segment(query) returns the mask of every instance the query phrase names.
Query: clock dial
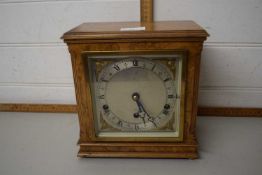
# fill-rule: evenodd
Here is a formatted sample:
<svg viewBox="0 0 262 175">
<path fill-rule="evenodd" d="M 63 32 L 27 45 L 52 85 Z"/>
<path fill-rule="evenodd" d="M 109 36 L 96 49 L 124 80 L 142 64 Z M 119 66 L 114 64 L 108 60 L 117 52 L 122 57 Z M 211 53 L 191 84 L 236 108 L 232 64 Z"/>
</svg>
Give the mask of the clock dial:
<svg viewBox="0 0 262 175">
<path fill-rule="evenodd" d="M 151 61 L 147 59 L 139 58 L 134 57 L 134 58 L 125 59 L 114 62 L 104 67 L 98 76 L 98 81 L 96 87 L 97 110 L 100 114 L 105 122 L 113 128 L 124 131 L 131 131 L 135 132 L 146 131 L 156 131 L 165 126 L 172 118 L 174 112 L 177 94 L 176 93 L 175 79 L 169 69 L 163 64 Z"/>
</svg>

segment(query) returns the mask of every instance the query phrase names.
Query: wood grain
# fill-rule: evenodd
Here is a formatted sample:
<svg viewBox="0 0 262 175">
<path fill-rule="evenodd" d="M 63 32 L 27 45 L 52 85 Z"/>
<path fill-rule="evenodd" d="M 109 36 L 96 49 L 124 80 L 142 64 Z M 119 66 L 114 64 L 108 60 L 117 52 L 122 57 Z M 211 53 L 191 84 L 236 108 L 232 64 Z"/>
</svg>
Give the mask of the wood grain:
<svg viewBox="0 0 262 175">
<path fill-rule="evenodd" d="M 140 0 L 140 15 L 141 19 L 140 17 L 141 22 L 153 22 L 154 18 L 153 20 L 153 0 Z"/>
<path fill-rule="evenodd" d="M 78 154 L 79 157 L 121 157 L 144 158 L 187 158 L 194 159 L 198 157 L 197 152 L 197 145 L 195 144 L 165 143 L 96 143 L 92 142 L 94 143 L 80 143 L 80 150 Z"/>
<path fill-rule="evenodd" d="M 200 59 L 203 43 L 207 39 L 208 33 L 193 21 L 166 21 L 164 22 L 152 22 L 136 23 L 132 22 L 120 23 L 85 23 L 65 33 L 62 38 L 67 43 L 71 56 L 74 78 L 80 128 L 80 138 L 79 140 L 80 150 L 78 155 L 84 157 L 110 157 L 114 156 L 119 157 L 148 157 L 197 158 L 197 144 L 196 131 L 197 99 L 200 64 Z M 93 113 L 89 74 L 89 67 L 84 64 L 84 60 L 91 59 L 87 56 L 91 53 L 95 54 L 112 53 L 119 55 L 127 53 L 137 55 L 144 53 L 149 55 L 158 53 L 171 52 L 182 52 L 186 54 L 184 68 L 185 76 L 182 80 L 185 86 L 185 96 L 180 97 L 183 104 L 180 108 L 181 130 L 179 137 L 183 137 L 183 140 L 173 140 L 177 138 L 166 137 L 162 140 L 151 137 L 146 138 L 138 137 L 98 137 L 95 131 L 95 126 L 94 121 L 96 117 Z M 119 29 L 132 26 L 145 26 L 147 30 L 139 31 L 132 31 L 124 32 Z"/>
<path fill-rule="evenodd" d="M 22 104 L 12 103 L 14 104 L 8 103 L 1 103 L 0 106 L 0 112 L 30 112 L 51 113 L 77 113 L 77 106 L 73 104 Z M 262 108 L 243 108 L 245 107 L 240 108 L 236 107 L 198 107 L 197 116 L 198 114 L 198 117 L 204 116 L 203 117 L 253 117 L 262 117 Z"/>
<path fill-rule="evenodd" d="M 230 117 L 262 117 L 262 108 L 246 108 L 222 107 L 199 107 L 198 110 L 198 115 L 201 116 L 213 116 Z"/>
<path fill-rule="evenodd" d="M 106 22 L 100 23 L 101 22 L 91 23 L 84 23 L 69 31 L 65 33 L 62 37 L 66 43 L 81 42 L 86 43 L 97 42 L 101 39 L 103 43 L 106 40 L 110 40 L 110 42 L 119 42 L 120 38 L 122 42 L 126 38 L 126 42 L 131 39 L 151 39 L 149 40 L 156 39 L 171 39 L 169 38 L 186 39 L 195 40 L 200 38 L 205 39 L 209 34 L 199 25 L 192 21 L 162 21 L 160 22 L 120 22 L 110 23 Z M 121 28 L 129 28 L 132 27 L 145 27 L 145 30 L 137 31 L 121 31 Z"/>
<path fill-rule="evenodd" d="M 0 112 L 34 112 L 53 113 L 76 113 L 77 111 L 77 107 L 76 105 L 64 104 L 10 104 L 4 103 L 6 104 L 1 103 L 3 104 L 0 104 Z"/>
</svg>

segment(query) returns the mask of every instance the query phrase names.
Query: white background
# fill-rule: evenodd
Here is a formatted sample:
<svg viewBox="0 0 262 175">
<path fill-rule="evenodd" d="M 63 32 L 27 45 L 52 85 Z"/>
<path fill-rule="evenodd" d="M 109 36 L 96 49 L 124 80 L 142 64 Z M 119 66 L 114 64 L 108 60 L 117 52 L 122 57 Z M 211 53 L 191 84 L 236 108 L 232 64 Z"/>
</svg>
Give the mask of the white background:
<svg viewBox="0 0 262 175">
<path fill-rule="evenodd" d="M 198 117 L 197 132 L 199 144 L 200 159 L 193 160 L 181 159 L 133 159 L 87 158 L 85 159 L 76 157 L 78 150 L 76 143 L 78 139 L 78 123 L 76 114 L 56 114 L 12 113 L 0 113 L 0 174 L 3 175 L 262 175 L 262 168 L 261 164 L 262 160 L 262 122 L 261 118 L 248 118 Z"/>
<path fill-rule="evenodd" d="M 261 119 L 219 118 L 199 118 L 198 123 L 198 132 L 200 143 L 201 159 L 193 161 L 189 160 L 179 160 L 95 159 L 76 159 L 78 132 L 78 125 L 76 115 L 48 114 L 0 113 L 0 175 L 30 174 L 243 174 L 258 175 L 262 174 L 261 164 L 262 160 L 262 126 Z M 64 32 L 84 22 L 123 21 L 139 21 L 139 0 L 0 0 L 0 103 L 14 102 L 33 103 L 62 103 L 75 104 L 75 99 L 71 66 L 69 54 L 66 46 L 60 38 Z M 198 23 L 209 32 L 210 36 L 205 44 L 202 57 L 199 104 L 209 106 L 262 107 L 262 0 L 155 0 L 155 20 L 193 20 Z"/>
<path fill-rule="evenodd" d="M 64 32 L 84 22 L 123 21 L 136 21 L 140 20 L 139 7 L 139 0 L 79 0 L 75 1 L 69 0 L 0 0 L 0 102 L 23 102 L 28 103 L 32 102 L 45 103 L 75 103 L 70 57 L 66 46 L 60 38 Z M 204 46 L 201 70 L 200 92 L 199 101 L 200 105 L 213 106 L 262 107 L 262 8 L 262 0 L 257 0 L 155 0 L 155 20 L 194 20 L 209 32 L 210 36 Z"/>
</svg>

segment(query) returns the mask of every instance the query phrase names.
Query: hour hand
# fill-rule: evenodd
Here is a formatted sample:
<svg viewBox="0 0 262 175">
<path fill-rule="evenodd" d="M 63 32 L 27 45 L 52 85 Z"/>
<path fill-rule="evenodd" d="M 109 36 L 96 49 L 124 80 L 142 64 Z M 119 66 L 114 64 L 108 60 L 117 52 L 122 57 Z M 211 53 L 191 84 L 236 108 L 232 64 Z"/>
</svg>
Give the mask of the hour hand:
<svg viewBox="0 0 262 175">
<path fill-rule="evenodd" d="M 136 92 L 132 94 L 132 98 L 136 103 L 138 107 L 139 111 L 139 113 L 145 112 L 144 109 L 144 108 L 140 101 L 140 95 Z"/>
<path fill-rule="evenodd" d="M 139 117 L 143 119 L 144 125 L 145 123 L 145 115 L 142 116 L 141 114 L 144 113 L 143 108 L 143 107 L 140 102 L 139 99 L 140 99 L 140 95 L 136 92 L 132 94 L 132 98 L 136 103 L 138 107 L 138 109 L 139 111 L 133 114 L 135 118 L 139 118 Z"/>
</svg>

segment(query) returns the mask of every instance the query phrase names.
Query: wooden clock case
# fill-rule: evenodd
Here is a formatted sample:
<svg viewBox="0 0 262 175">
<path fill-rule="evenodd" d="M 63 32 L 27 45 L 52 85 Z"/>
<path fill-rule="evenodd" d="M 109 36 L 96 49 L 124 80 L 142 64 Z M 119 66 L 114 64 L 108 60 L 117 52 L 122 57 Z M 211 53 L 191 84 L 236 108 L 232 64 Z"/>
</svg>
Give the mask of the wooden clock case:
<svg viewBox="0 0 262 175">
<path fill-rule="evenodd" d="M 206 31 L 198 25 L 192 21 L 168 21 L 164 22 L 144 23 L 137 22 L 117 23 L 85 23 L 65 33 L 62 38 L 67 43 L 71 56 L 77 103 L 80 129 L 80 138 L 78 143 L 80 147 L 78 156 L 83 157 L 124 157 L 147 158 L 189 158 L 193 159 L 198 157 L 197 151 L 196 126 L 197 104 L 200 64 L 201 54 L 203 43 L 206 39 L 208 35 Z M 186 73 L 185 80 L 185 91 L 183 113 L 183 139 L 179 141 L 163 141 L 155 139 L 154 141 L 139 141 L 134 140 L 122 141 L 121 139 L 112 141 L 104 140 L 100 140 L 96 137 L 95 130 L 92 107 L 92 102 L 90 90 L 90 85 L 86 73 L 88 68 L 85 64 L 85 54 L 89 52 L 107 52 L 122 53 L 126 52 L 133 53 L 141 51 L 165 51 L 182 52 L 186 53 L 187 57 L 185 68 Z M 120 31 L 121 28 L 142 27 L 146 29 L 142 31 Z"/>
</svg>

